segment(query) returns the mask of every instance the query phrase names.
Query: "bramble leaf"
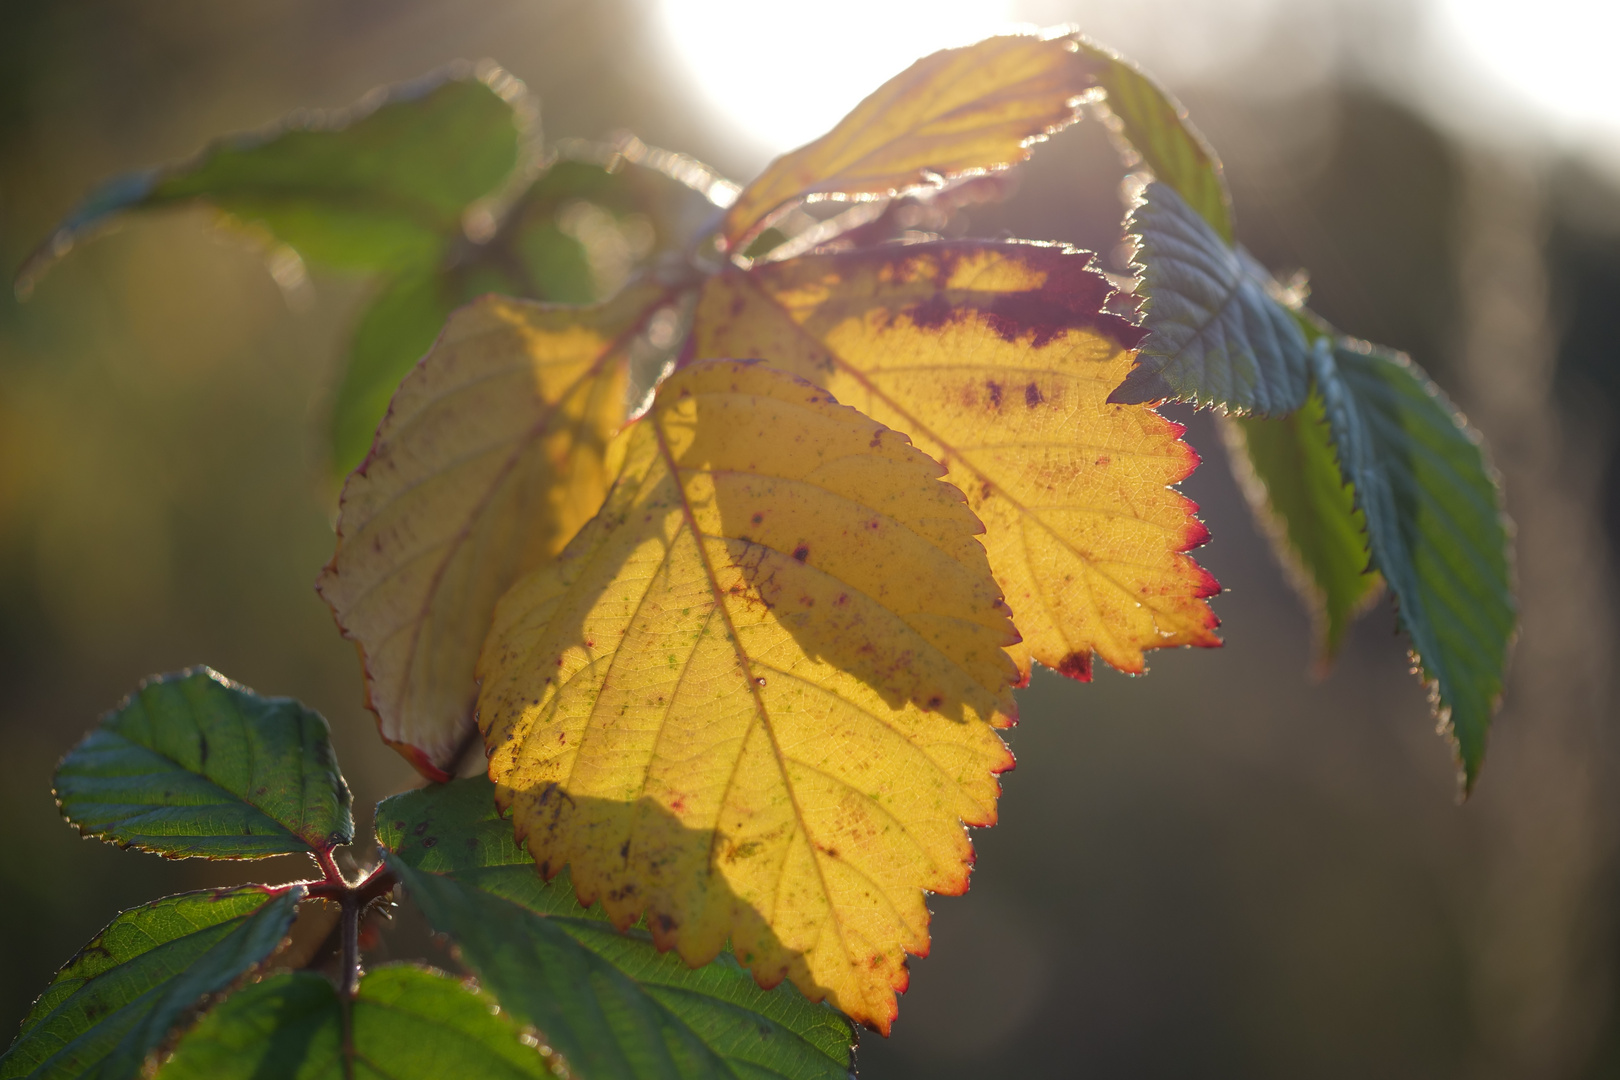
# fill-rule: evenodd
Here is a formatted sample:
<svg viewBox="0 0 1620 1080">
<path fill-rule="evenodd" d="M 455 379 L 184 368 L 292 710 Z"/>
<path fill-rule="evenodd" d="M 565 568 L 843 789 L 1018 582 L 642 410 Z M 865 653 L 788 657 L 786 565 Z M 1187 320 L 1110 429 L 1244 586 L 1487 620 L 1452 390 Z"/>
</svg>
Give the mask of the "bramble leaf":
<svg viewBox="0 0 1620 1080">
<path fill-rule="evenodd" d="M 278 892 L 256 885 L 236 889 L 179 894 L 121 913 L 59 972 L 25 1018 L 21 1033 L 0 1062 L 0 1078 L 7 1080 L 121 1080 L 139 1075 L 146 1057 L 168 1038 L 170 1031 L 206 996 L 223 990 L 271 954 L 287 932 L 304 889 L 298 885 Z"/>
<path fill-rule="evenodd" d="M 118 214 L 195 203 L 207 204 L 297 250 L 305 259 L 335 266 L 389 270 L 432 265 L 462 232 L 462 216 L 477 199 L 493 194 L 519 163 L 534 119 L 522 83 L 494 67 L 474 73 L 465 65 L 371 94 L 345 111 L 295 113 L 270 129 L 218 140 L 190 162 L 117 177 L 89 196 L 21 268 L 17 289 L 25 293 L 48 265 Z"/>
<path fill-rule="evenodd" d="M 1179 102 L 1146 73 L 1111 50 L 1081 37 L 1079 47 L 1082 64 L 1095 85 L 1104 91 L 1110 128 L 1127 141 L 1154 176 L 1174 189 L 1214 230 L 1228 246 L 1234 243 L 1230 198 L 1217 155 L 1193 125 Z"/>
<path fill-rule="evenodd" d="M 545 1052 L 523 1038 L 523 1032 L 486 994 L 440 972 L 405 964 L 391 964 L 365 974 L 349 1012 L 352 1029 L 352 1072 L 345 1067 L 343 1009 L 331 982 L 317 973 L 304 971 L 279 974 L 238 991 L 204 1017 L 181 1041 L 158 1075 L 164 1080 L 387 1080 L 535 1080 L 566 1076 Z"/>
<path fill-rule="evenodd" d="M 1026 34 L 993 37 L 970 46 L 939 51 L 919 61 L 868 96 L 827 135 L 772 162 L 732 205 L 722 226 L 725 245 L 737 251 L 779 211 L 798 200 L 880 198 L 943 185 L 954 178 L 1008 167 L 1028 159 L 1031 145 L 1079 120 L 1078 101 L 1090 84 L 1071 37 Z"/>
<path fill-rule="evenodd" d="M 605 306 L 573 309 L 490 296 L 456 312 L 429 356 L 400 385 L 367 459 L 350 477 L 342 493 L 336 554 L 316 584 L 346 636 L 360 644 L 369 700 L 383 737 L 436 780 L 473 728 L 474 667 L 497 600 L 515 579 L 554 556 L 600 505 L 610 481 L 602 460 L 607 441 L 625 419 L 626 361 L 630 341 L 665 293 L 655 285 L 632 286 Z"/>
<path fill-rule="evenodd" d="M 683 243 L 698 227 L 699 206 L 713 210 L 698 194 L 650 169 L 621 164 L 614 171 L 594 162 L 563 159 L 553 162 L 495 223 L 495 233 L 482 243 L 461 245 L 431 269 L 410 268 L 389 277 L 358 321 L 332 416 L 333 465 L 342 476 L 363 460 L 391 396 L 407 373 L 430 349 L 453 309 L 489 293 L 567 304 L 589 304 L 615 293 L 638 259 Z M 568 232 L 563 227 L 575 218 L 590 226 Z M 631 246 L 627 236 L 653 246 L 645 251 Z M 597 264 L 611 264 L 614 274 L 598 275 Z M 638 145 L 645 154 L 667 153 Z"/>
<path fill-rule="evenodd" d="M 351 798 L 331 747 L 325 719 L 290 698 L 264 698 L 204 667 L 149 680 L 108 715 L 58 766 L 54 790 L 62 813 L 84 834 L 174 858 L 201 856 L 216 859 L 256 858 L 335 847 L 353 841 Z"/>
<path fill-rule="evenodd" d="M 1313 364 L 1345 476 L 1354 484 L 1357 505 L 1365 515 L 1374 563 L 1398 600 L 1400 622 L 1410 635 L 1425 682 L 1433 684 L 1439 720 L 1456 744 L 1465 792 L 1471 788 L 1482 762 L 1490 719 L 1501 694 L 1507 653 L 1515 626 L 1508 535 L 1497 484 L 1477 438 L 1430 380 L 1404 356 L 1346 340 L 1330 352 L 1325 341 L 1318 345 Z"/>
<path fill-rule="evenodd" d="M 1093 651 L 1121 671 L 1142 672 L 1145 648 L 1217 644 L 1216 620 L 1205 601 L 1219 586 L 1184 552 L 1208 539 L 1194 504 L 1168 487 L 1189 475 L 1199 459 L 1179 437 L 1183 429 L 1144 406 L 1109 404 L 1104 399 L 1129 369 L 1141 331 L 1103 308 L 1112 287 L 1091 268 L 1091 254 L 1047 245 L 949 242 L 804 257 L 711 278 L 699 303 L 694 332 L 696 357 L 759 356 L 812 381 L 912 440 L 942 464 L 985 526 L 989 561 L 1024 638 L 1009 651 L 1026 677 L 1032 659 L 1076 678 L 1090 678 Z"/>
<path fill-rule="evenodd" d="M 907 978 L 904 955 L 927 950 L 925 891 L 965 891 L 972 851 L 961 825 L 994 822 L 998 774 L 1013 762 L 993 727 L 1012 723 L 1014 667 L 1001 649 L 1017 640 L 975 534 L 981 527 L 936 464 L 898 434 L 831 400 L 825 392 L 757 362 L 695 363 L 671 377 L 623 444 L 624 465 L 603 509 L 554 563 L 520 581 L 502 600 L 481 660 L 479 710 L 499 799 L 548 879 L 568 864 L 582 904 L 598 900 L 621 929 L 646 914 L 654 940 L 694 965 L 713 960 L 727 940 L 765 986 L 789 977 L 812 999 L 827 997 L 852 1017 L 886 1031 Z"/>
<path fill-rule="evenodd" d="M 764 992 L 727 951 L 702 968 L 691 969 L 675 955 L 658 952 L 645 928 L 616 932 L 599 908 L 580 908 L 566 871 L 547 884 L 536 873 L 533 859 L 514 841 L 512 826 L 496 812 L 494 785 L 480 776 L 396 796 L 378 805 L 378 834 L 390 866 L 434 928 L 455 940 L 460 958 L 513 1016 L 539 1029 L 577 1072 L 597 1080 L 732 1077 L 844 1080 L 850 1073 L 852 1033 L 848 1022 L 827 1006 L 810 1004 L 788 984 Z"/>
<path fill-rule="evenodd" d="M 359 319 L 351 339 L 348 359 L 332 408 L 331 429 L 333 465 L 342 475 L 363 461 L 390 399 L 404 377 L 431 347 L 456 305 L 442 276 L 433 270 L 406 274 L 383 285 Z"/>
<path fill-rule="evenodd" d="M 1292 314 L 1268 293 L 1269 275 L 1241 248 L 1230 248 L 1176 191 L 1162 182 L 1149 182 L 1125 226 L 1139 238 L 1136 266 L 1145 300 L 1143 328 L 1148 331 L 1137 364 L 1108 400 L 1136 404 L 1172 398 L 1271 416 L 1287 414 L 1303 404 L 1309 376 L 1306 337 Z"/>
<path fill-rule="evenodd" d="M 1349 624 L 1379 596 L 1382 578 L 1369 568 L 1371 560 L 1364 515 L 1355 507 L 1354 492 L 1342 475 L 1319 391 L 1312 389 L 1300 410 L 1281 418 L 1229 417 L 1222 428 L 1240 485 L 1258 521 L 1262 524 L 1298 593 L 1306 600 L 1315 628 L 1318 671 L 1324 671 L 1338 651 Z"/>
</svg>

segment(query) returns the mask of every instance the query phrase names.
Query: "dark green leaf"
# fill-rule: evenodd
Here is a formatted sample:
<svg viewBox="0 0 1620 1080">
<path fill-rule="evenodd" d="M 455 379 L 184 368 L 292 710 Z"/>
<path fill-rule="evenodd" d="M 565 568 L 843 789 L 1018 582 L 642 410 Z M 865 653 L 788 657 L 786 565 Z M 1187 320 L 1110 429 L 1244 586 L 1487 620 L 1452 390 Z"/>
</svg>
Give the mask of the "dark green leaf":
<svg viewBox="0 0 1620 1080">
<path fill-rule="evenodd" d="M 261 697 L 204 667 L 149 680 L 115 709 L 59 765 L 54 790 L 63 813 L 82 833 L 171 857 L 254 858 L 338 846 L 354 839 L 349 790 L 338 769 L 325 720 L 293 699 Z"/>
<path fill-rule="evenodd" d="M 1509 542 L 1497 484 L 1476 437 L 1428 378 L 1405 357 L 1346 340 L 1330 352 L 1322 341 L 1312 357 L 1340 460 L 1366 518 L 1373 560 L 1398 600 L 1401 623 L 1411 637 L 1426 682 L 1434 684 L 1439 720 L 1455 741 L 1466 789 L 1471 788 L 1482 762 L 1489 723 L 1501 693 L 1506 658 L 1517 615 L 1511 591 Z"/>
<path fill-rule="evenodd" d="M 393 270 L 433 264 L 461 233 L 462 215 L 475 200 L 493 194 L 512 173 L 524 151 L 533 110 L 522 99 L 522 85 L 496 68 L 476 78 L 464 66 L 367 96 L 351 108 L 332 112 L 298 112 L 267 130 L 217 141 L 188 163 L 116 178 L 87 198 L 24 265 L 17 282 L 24 292 L 51 261 L 69 251 L 78 239 L 120 213 L 194 203 L 213 205 L 249 227 L 262 229 L 309 260 L 335 266 Z"/>
<path fill-rule="evenodd" d="M 542 1031 L 576 1071 L 592 1080 L 659 1077 L 844 1078 L 850 1070 L 852 1031 L 847 1021 L 827 1006 L 810 1004 L 787 983 L 768 993 L 727 953 L 702 969 L 690 969 L 672 953 L 659 953 L 643 929 L 621 934 L 596 911 L 579 907 L 566 873 L 546 884 L 495 809 L 493 786 L 482 777 L 396 796 L 378 806 L 378 833 L 391 866 L 434 927 L 457 941 L 461 958 L 516 1016 Z"/>
<path fill-rule="evenodd" d="M 1230 417 L 1223 427 L 1239 482 L 1258 520 L 1262 522 L 1295 587 L 1306 600 L 1315 624 L 1319 670 L 1324 671 L 1338 651 L 1351 620 L 1377 596 L 1381 578 L 1367 569 L 1371 559 L 1363 514 L 1355 508 L 1352 489 L 1342 477 L 1320 394 L 1313 388 L 1300 411 L 1280 418 Z"/>
<path fill-rule="evenodd" d="M 1096 85 L 1104 91 L 1116 134 L 1128 141 L 1152 174 L 1175 190 L 1209 224 L 1227 245 L 1234 243 L 1230 201 L 1218 158 L 1188 118 L 1185 110 L 1165 89 L 1133 64 L 1105 48 L 1081 38 L 1079 51 Z"/>
<path fill-rule="evenodd" d="M 1293 315 L 1268 293 L 1268 275 L 1244 250 L 1230 248 L 1175 190 L 1160 181 L 1148 184 L 1126 227 L 1140 237 L 1137 267 L 1145 300 L 1143 325 L 1149 332 L 1135 367 L 1108 399 L 1115 402 L 1140 403 L 1169 398 L 1267 415 L 1287 414 L 1303 403 L 1309 376 L 1306 338 Z"/>
<path fill-rule="evenodd" d="M 439 972 L 408 965 L 388 965 L 364 976 L 352 1008 L 353 1080 L 536 1080 L 554 1075 L 541 1051 L 527 1041 L 509 1016 L 496 1010 L 492 998 Z M 159 1074 L 164 1080 L 344 1080 L 343 1020 L 339 997 L 328 979 L 308 971 L 273 976 L 232 995 L 186 1035 Z"/>
<path fill-rule="evenodd" d="M 18 1039 L 0 1062 L 0 1078 L 121 1080 L 139 1074 L 145 1059 L 202 998 L 226 988 L 274 951 L 290 927 L 303 888 L 296 886 L 278 893 L 256 886 L 176 895 L 120 914 L 62 970 L 30 1010 Z"/>
</svg>

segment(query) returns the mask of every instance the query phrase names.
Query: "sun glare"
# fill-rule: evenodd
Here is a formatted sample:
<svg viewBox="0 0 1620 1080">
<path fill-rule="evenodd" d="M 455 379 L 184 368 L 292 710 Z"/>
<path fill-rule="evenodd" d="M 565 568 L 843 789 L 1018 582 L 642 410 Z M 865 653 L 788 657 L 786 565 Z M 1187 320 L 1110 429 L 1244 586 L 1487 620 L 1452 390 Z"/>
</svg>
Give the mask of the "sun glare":
<svg viewBox="0 0 1620 1080">
<path fill-rule="evenodd" d="M 1543 0 L 1531 6 L 1516 0 L 1440 0 L 1439 9 L 1455 41 L 1503 84 L 1558 121 L 1579 129 L 1597 129 L 1612 138 L 1620 134 L 1620 64 L 1614 57 L 1615 40 L 1620 34 L 1620 3 L 1615 0 Z"/>
<path fill-rule="evenodd" d="M 813 3 L 772 0 L 660 0 L 661 16 L 678 55 L 711 107 L 734 126 L 739 141 L 761 155 L 773 155 L 805 143 L 824 132 L 878 85 L 927 53 L 989 36 L 1007 25 L 1012 5 L 1001 0 L 817 0 Z"/>
</svg>

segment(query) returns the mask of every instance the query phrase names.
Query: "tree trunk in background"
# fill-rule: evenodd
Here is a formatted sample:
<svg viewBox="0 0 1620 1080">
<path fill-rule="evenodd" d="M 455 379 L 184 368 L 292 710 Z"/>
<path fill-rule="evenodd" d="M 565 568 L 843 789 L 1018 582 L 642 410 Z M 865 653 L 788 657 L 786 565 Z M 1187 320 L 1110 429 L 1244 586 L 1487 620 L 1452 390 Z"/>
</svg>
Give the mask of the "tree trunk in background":
<svg viewBox="0 0 1620 1080">
<path fill-rule="evenodd" d="M 1552 1079 L 1583 1072 L 1612 1004 L 1611 967 L 1614 784 L 1602 779 L 1615 765 L 1606 730 L 1612 707 L 1611 665 L 1617 644 L 1608 556 L 1601 529 L 1598 490 L 1607 449 L 1605 432 L 1578 429 L 1555 409 L 1553 386 L 1557 339 L 1551 315 L 1545 257 L 1545 185 L 1522 161 L 1477 151 L 1467 163 L 1462 204 L 1461 288 L 1466 329 L 1456 390 L 1472 424 L 1485 435 L 1504 482 L 1509 513 L 1517 524 L 1517 567 L 1521 607 L 1520 633 L 1484 773 L 1468 812 L 1480 814 L 1485 873 L 1473 928 L 1473 1006 L 1478 1031 L 1472 1076 Z"/>
</svg>

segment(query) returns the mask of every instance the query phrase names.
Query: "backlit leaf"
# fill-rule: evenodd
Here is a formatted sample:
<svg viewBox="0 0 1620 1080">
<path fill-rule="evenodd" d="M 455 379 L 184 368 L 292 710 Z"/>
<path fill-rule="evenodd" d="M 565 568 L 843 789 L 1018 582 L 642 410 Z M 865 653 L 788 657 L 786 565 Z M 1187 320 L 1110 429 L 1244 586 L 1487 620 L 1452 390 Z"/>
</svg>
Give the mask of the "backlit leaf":
<svg viewBox="0 0 1620 1080">
<path fill-rule="evenodd" d="M 1497 485 L 1477 438 L 1432 382 L 1403 356 L 1348 341 L 1328 352 L 1326 341 L 1318 345 L 1314 367 L 1344 472 L 1354 486 L 1357 504 L 1365 515 L 1374 563 L 1397 598 L 1401 625 L 1408 631 L 1425 680 L 1433 686 L 1439 720 L 1456 744 L 1466 792 L 1482 764 L 1489 722 L 1500 697 L 1508 649 L 1515 627 L 1508 535 Z"/>
<path fill-rule="evenodd" d="M 352 841 L 351 797 L 330 745 L 328 724 L 321 716 L 289 698 L 264 698 L 204 667 L 147 681 L 107 716 L 58 766 L 54 791 L 63 814 L 85 834 L 170 857 L 253 858 L 330 848 Z"/>
<path fill-rule="evenodd" d="M 17 1040 L 0 1061 L 0 1079 L 121 1080 L 138 1075 L 146 1058 L 205 996 L 222 991 L 273 952 L 287 932 L 304 889 L 296 886 L 278 893 L 256 886 L 175 895 L 122 913 L 64 967 L 29 1011 Z"/>
<path fill-rule="evenodd" d="M 723 225 L 724 242 L 736 251 L 779 210 L 801 199 L 885 197 L 921 188 L 939 186 L 953 178 L 1007 167 L 1028 159 L 1030 145 L 1078 120 L 1078 100 L 1091 84 L 1071 37 L 1024 35 L 995 36 L 968 47 L 943 50 L 926 57 L 883 85 L 819 140 L 775 160 L 733 203 Z"/>
<path fill-rule="evenodd" d="M 1077 678 L 1089 678 L 1093 652 L 1122 671 L 1143 671 L 1145 648 L 1217 644 L 1216 620 L 1205 602 L 1219 587 L 1185 552 L 1208 538 L 1192 503 L 1168 487 L 1189 475 L 1199 459 L 1179 438 L 1183 429 L 1146 407 L 1105 401 L 1130 366 L 1141 331 L 1103 308 L 1111 287 L 1090 268 L 1091 254 L 1048 245 L 947 242 L 795 259 L 711 278 L 698 307 L 695 356 L 758 356 L 826 387 L 837 399 L 910 436 L 919 448 L 942 462 L 986 528 L 984 547 L 1024 640 L 1009 651 L 1027 677 L 1031 658 Z"/>
<path fill-rule="evenodd" d="M 338 550 L 317 583 L 345 635 L 360 644 L 369 700 L 383 736 L 429 776 L 438 778 L 472 728 L 475 662 L 497 600 L 516 578 L 551 558 L 598 509 L 610 481 L 602 462 L 605 445 L 625 416 L 626 359 L 630 341 L 664 293 L 655 286 L 635 286 L 602 307 L 580 309 L 488 297 L 456 312 L 431 352 L 397 391 L 369 455 L 344 486 L 338 524 Z"/>
<path fill-rule="evenodd" d="M 440 972 L 401 963 L 380 967 L 364 975 L 351 1008 L 353 1051 L 352 1072 L 345 1069 L 343 1008 L 330 980 L 307 970 L 276 975 L 236 992 L 185 1035 L 159 1075 L 163 1080 L 496 1080 L 537 1080 L 561 1075 L 537 1046 L 523 1040 L 523 1032 L 490 996 Z"/>
<path fill-rule="evenodd" d="M 196 203 L 207 204 L 297 250 L 305 259 L 336 266 L 391 270 L 433 263 L 462 232 L 462 215 L 476 199 L 493 194 L 519 163 L 534 115 L 521 83 L 492 65 L 477 77 L 464 66 L 371 94 L 348 109 L 326 112 L 301 111 L 265 130 L 219 140 L 187 163 L 117 177 L 89 196 L 24 265 L 17 288 L 25 292 L 49 264 L 118 214 Z"/>
<path fill-rule="evenodd" d="M 694 363 L 665 382 L 651 410 L 625 438 L 623 469 L 602 511 L 552 564 L 521 581 L 502 599 L 482 660 L 479 709 L 499 798 L 548 879 L 567 864 L 582 903 L 598 900 L 617 926 L 629 927 L 645 912 L 654 940 L 695 965 L 713 960 L 727 940 L 765 986 L 789 977 L 811 998 L 827 997 L 852 1017 L 886 1031 L 907 978 L 904 954 L 927 951 L 926 891 L 957 894 L 966 888 L 972 851 L 961 825 L 994 822 L 998 774 L 1013 762 L 993 727 L 1011 723 L 1013 666 L 1001 649 L 1017 640 L 975 534 L 981 527 L 936 464 L 897 434 L 830 400 L 824 391 L 756 362 Z"/>
<path fill-rule="evenodd" d="M 494 785 L 480 776 L 395 796 L 378 806 L 378 838 L 387 850 L 389 864 L 434 928 L 453 937 L 461 959 L 512 1015 L 540 1030 L 577 1072 L 594 1080 L 730 1077 L 843 1080 L 850 1072 L 852 1033 L 848 1022 L 827 1006 L 810 1004 L 788 983 L 764 992 L 728 952 L 695 970 L 672 954 L 659 952 L 645 928 L 616 932 L 599 908 L 580 908 L 566 870 L 548 884 L 536 873 L 533 859 L 514 841 L 512 825 L 496 813 Z"/>
<path fill-rule="evenodd" d="M 1312 389 L 1300 411 L 1280 418 L 1229 417 L 1222 426 L 1240 485 L 1255 514 L 1265 528 L 1297 591 L 1306 599 L 1316 627 L 1318 670 L 1322 672 L 1337 653 L 1350 622 L 1378 596 L 1382 578 L 1368 569 L 1371 560 L 1364 515 L 1355 507 L 1352 487 L 1343 479 L 1319 392 Z"/>
<path fill-rule="evenodd" d="M 1167 184 L 1150 182 L 1126 224 L 1140 242 L 1135 268 L 1141 279 L 1140 293 L 1145 298 L 1143 328 L 1148 331 L 1137 364 L 1109 400 L 1128 403 L 1175 399 L 1272 416 L 1290 413 L 1304 402 L 1309 375 L 1306 338 L 1294 316 L 1268 293 L 1269 275 L 1242 249 L 1229 247 L 1197 212 Z"/>
<path fill-rule="evenodd" d="M 404 377 L 431 347 L 455 305 L 440 274 L 430 270 L 407 274 L 384 285 L 361 316 L 351 339 L 349 356 L 332 409 L 332 449 L 336 470 L 343 475 L 363 461 L 390 399 Z"/>
<path fill-rule="evenodd" d="M 1082 63 L 1095 85 L 1103 90 L 1111 128 L 1131 145 L 1140 161 L 1161 181 L 1174 189 L 1209 224 L 1226 244 L 1234 243 L 1230 197 L 1225 184 L 1219 159 L 1191 122 L 1179 102 L 1146 73 L 1111 50 L 1081 38 L 1078 45 Z"/>
</svg>

